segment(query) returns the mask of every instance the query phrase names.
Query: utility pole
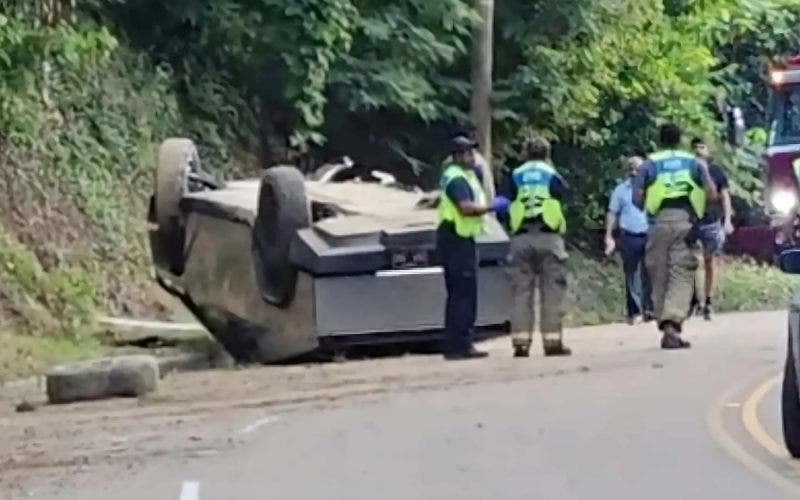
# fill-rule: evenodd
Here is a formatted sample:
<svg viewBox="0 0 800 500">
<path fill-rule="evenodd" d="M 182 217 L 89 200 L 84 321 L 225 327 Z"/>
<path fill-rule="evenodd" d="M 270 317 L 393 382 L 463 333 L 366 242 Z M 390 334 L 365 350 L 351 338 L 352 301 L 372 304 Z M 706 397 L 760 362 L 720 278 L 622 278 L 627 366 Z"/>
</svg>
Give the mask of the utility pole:
<svg viewBox="0 0 800 500">
<path fill-rule="evenodd" d="M 492 93 L 494 0 L 476 0 L 477 8 L 481 18 L 481 23 L 477 26 L 473 36 L 472 55 L 472 91 L 470 115 L 477 132 L 477 139 L 480 144 L 480 151 L 487 163 L 489 178 L 484 180 L 491 185 L 493 193 L 492 158 L 492 118 L 491 97 Z"/>
</svg>

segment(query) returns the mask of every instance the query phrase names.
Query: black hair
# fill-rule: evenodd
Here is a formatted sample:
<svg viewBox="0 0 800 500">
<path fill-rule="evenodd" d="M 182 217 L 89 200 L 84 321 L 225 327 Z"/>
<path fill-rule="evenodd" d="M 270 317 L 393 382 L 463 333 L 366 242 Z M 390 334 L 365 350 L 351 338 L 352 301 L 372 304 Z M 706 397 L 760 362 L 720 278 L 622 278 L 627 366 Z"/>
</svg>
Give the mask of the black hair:
<svg viewBox="0 0 800 500">
<path fill-rule="evenodd" d="M 674 147 L 679 145 L 681 140 L 681 130 L 679 126 L 673 123 L 668 123 L 660 127 L 659 138 L 662 145 L 668 147 Z"/>
<path fill-rule="evenodd" d="M 527 155 L 533 160 L 545 160 L 549 158 L 551 153 L 551 144 L 545 139 L 540 137 L 536 137 L 526 141 L 524 148 Z"/>
<path fill-rule="evenodd" d="M 694 137 L 691 142 L 692 149 L 700 145 L 705 145 L 705 141 L 698 137 Z"/>
</svg>

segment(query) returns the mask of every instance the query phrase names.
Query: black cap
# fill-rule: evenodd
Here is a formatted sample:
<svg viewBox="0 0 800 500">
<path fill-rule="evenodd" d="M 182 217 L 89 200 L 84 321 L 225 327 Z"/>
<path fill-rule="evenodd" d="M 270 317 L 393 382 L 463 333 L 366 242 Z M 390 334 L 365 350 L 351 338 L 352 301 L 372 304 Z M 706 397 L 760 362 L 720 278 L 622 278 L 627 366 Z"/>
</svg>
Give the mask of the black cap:
<svg viewBox="0 0 800 500">
<path fill-rule="evenodd" d="M 472 150 L 478 147 L 478 143 L 477 142 L 465 136 L 458 136 L 451 139 L 450 144 L 450 153 L 459 153 Z"/>
</svg>

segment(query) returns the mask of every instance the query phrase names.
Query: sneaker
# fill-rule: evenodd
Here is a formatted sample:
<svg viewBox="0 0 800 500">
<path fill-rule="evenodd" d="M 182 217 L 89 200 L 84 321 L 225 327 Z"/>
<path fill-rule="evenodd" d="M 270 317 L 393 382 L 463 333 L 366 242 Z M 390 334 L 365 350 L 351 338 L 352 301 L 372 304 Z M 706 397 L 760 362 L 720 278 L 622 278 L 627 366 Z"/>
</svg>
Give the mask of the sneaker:
<svg viewBox="0 0 800 500">
<path fill-rule="evenodd" d="M 488 352 L 478 350 L 473 347 L 465 351 L 449 351 L 444 353 L 445 360 L 452 361 L 460 360 L 479 359 L 488 357 Z"/>
<path fill-rule="evenodd" d="M 530 345 L 514 345 L 514 358 L 528 358 L 530 355 Z"/>
<path fill-rule="evenodd" d="M 649 323 L 655 320 L 655 314 L 651 311 L 646 311 L 643 315 L 643 320 L 645 323 Z"/>
<path fill-rule="evenodd" d="M 702 310 L 702 312 L 703 316 L 706 321 L 711 321 L 712 319 L 713 312 L 713 308 L 711 304 L 710 303 L 706 303 Z"/>
<path fill-rule="evenodd" d="M 636 321 L 636 317 L 632 316 L 628 316 L 627 318 L 626 316 L 626 321 L 627 325 L 631 326 L 635 325 Z"/>
</svg>

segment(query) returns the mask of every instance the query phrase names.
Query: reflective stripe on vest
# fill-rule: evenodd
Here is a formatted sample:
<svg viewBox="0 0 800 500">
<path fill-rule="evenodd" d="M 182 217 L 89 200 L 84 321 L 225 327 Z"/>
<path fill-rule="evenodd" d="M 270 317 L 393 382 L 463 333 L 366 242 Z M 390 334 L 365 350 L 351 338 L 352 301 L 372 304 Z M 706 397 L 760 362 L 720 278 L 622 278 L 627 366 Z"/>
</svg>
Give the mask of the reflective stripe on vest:
<svg viewBox="0 0 800 500">
<path fill-rule="evenodd" d="M 517 196 L 509 208 L 510 226 L 512 233 L 518 232 L 524 221 L 540 218 L 546 227 L 555 232 L 562 234 L 566 233 L 566 221 L 560 201 L 553 197 L 550 191 L 550 185 L 553 178 L 558 176 L 556 170 L 549 164 L 539 161 L 527 162 L 512 172 L 512 181 L 517 189 Z"/>
<path fill-rule="evenodd" d="M 439 222 L 453 222 L 457 236 L 465 238 L 475 238 L 484 232 L 485 220 L 484 216 L 464 216 L 446 193 L 448 185 L 457 178 L 466 180 L 472 192 L 473 199 L 477 205 L 485 205 L 486 201 L 482 186 L 477 176 L 473 171 L 463 169 L 455 165 L 451 165 L 445 169 L 440 180 L 440 186 L 441 194 L 438 209 Z"/>
<path fill-rule="evenodd" d="M 696 183 L 693 175 L 696 170 L 696 160 L 694 155 L 683 151 L 660 151 L 649 156 L 649 160 L 655 165 L 656 177 L 646 192 L 646 210 L 651 216 L 658 213 L 664 201 L 683 198 L 687 198 L 697 217 L 702 218 L 705 212 L 706 202 L 706 194 L 704 189 Z"/>
</svg>

